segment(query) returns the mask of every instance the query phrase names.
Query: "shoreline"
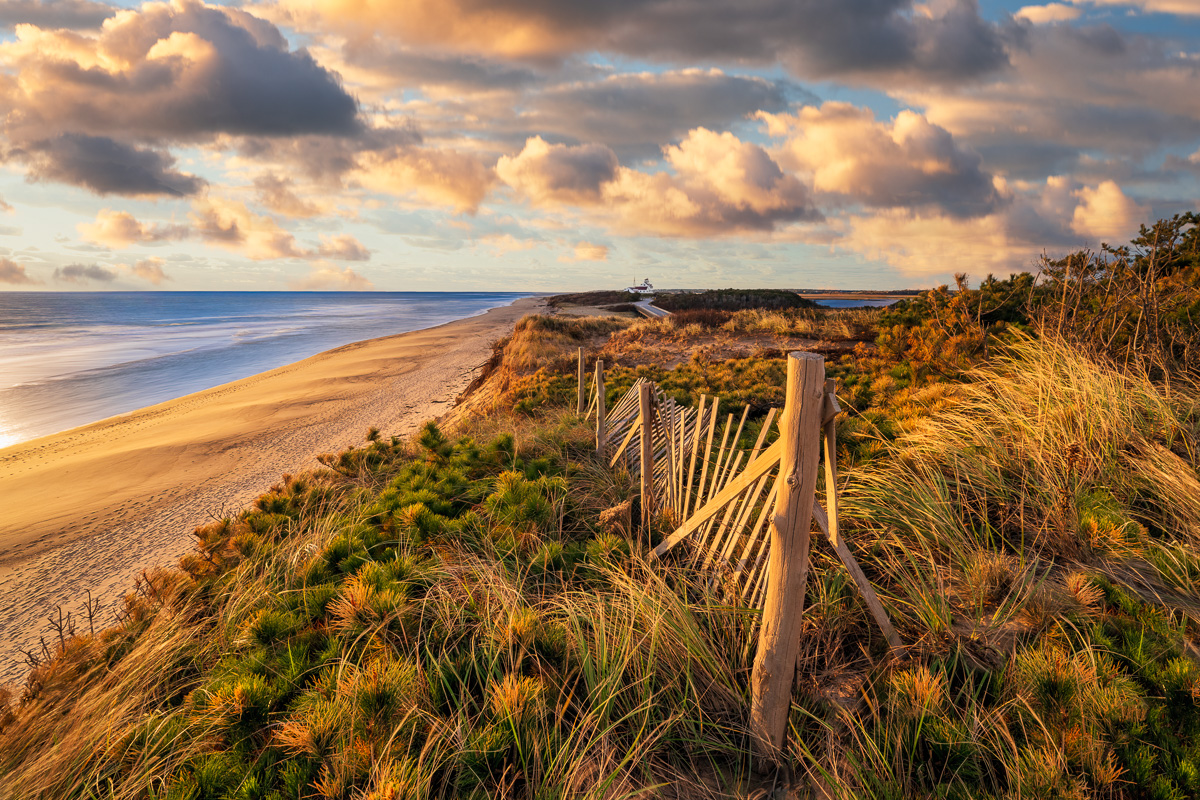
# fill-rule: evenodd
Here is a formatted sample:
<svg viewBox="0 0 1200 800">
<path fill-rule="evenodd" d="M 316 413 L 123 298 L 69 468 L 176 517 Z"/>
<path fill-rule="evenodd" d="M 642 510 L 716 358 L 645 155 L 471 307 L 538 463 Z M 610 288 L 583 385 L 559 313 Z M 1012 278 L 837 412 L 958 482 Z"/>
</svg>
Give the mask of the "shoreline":
<svg viewBox="0 0 1200 800">
<path fill-rule="evenodd" d="M 235 513 L 275 483 L 281 475 L 316 467 L 315 456 L 359 443 L 372 424 L 388 435 L 403 435 L 446 411 L 491 353 L 491 342 L 507 334 L 516 320 L 545 304 L 540 297 L 525 297 L 481 313 L 428 328 L 346 344 L 293 363 L 178 398 L 0 449 L 0 563 L 0 683 L 15 681 L 25 673 L 19 650 L 37 646 L 48 615 L 58 606 L 79 616 L 85 589 L 101 601 L 103 623 L 141 570 L 172 563 L 191 545 L 192 530 L 210 518 Z"/>
<path fill-rule="evenodd" d="M 140 412 L 144 410 L 265 373 L 347 345 L 435 328 L 462 320 L 484 315 L 493 309 L 506 307 L 520 300 L 540 297 L 538 293 L 525 293 L 505 292 L 513 297 L 503 298 L 495 297 L 499 304 L 477 310 L 463 316 L 421 321 L 420 327 L 372 336 L 366 331 L 368 338 L 344 341 L 332 347 L 322 347 L 318 350 L 286 354 L 287 360 L 273 365 L 259 365 L 253 371 L 222 377 L 219 383 L 190 389 L 185 394 L 157 399 L 148 398 L 148 402 L 54 430 L 0 445 L 0 457 L 8 449 L 46 438 L 58 436 L 83 428 Z M 179 291 L 139 292 L 108 292 L 102 294 L 157 295 L 272 294 L 294 295 L 299 292 L 211 292 Z M 339 292 L 318 292 L 313 294 L 334 294 L 340 297 L 356 294 L 378 295 L 395 294 L 405 295 L 434 293 Z M 34 378 L 33 383 L 51 383 L 60 378 L 72 379 L 77 373 L 66 373 L 62 375 Z M 85 369 L 81 372 L 100 371 L 120 367 L 124 364 L 117 363 L 94 368 Z M 22 388 L 26 383 L 20 382 L 3 387 L 0 391 Z M 26 292 L 26 294 L 53 295 L 63 292 Z M 6 440 L 4 428 L 0 428 L 0 440 Z M 446 294 L 458 297 L 464 293 L 448 291 Z M 478 294 L 497 295 L 501 292 L 482 292 Z"/>
</svg>

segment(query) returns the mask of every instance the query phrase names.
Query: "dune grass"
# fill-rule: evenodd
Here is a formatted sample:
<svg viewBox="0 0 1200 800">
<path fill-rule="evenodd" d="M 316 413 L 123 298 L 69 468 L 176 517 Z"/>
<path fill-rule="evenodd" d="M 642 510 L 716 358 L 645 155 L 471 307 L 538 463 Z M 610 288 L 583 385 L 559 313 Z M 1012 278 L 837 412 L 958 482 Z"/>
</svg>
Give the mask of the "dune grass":
<svg viewBox="0 0 1200 800">
<path fill-rule="evenodd" d="M 746 612 L 710 603 L 700 581 L 681 591 L 686 576 L 659 575 L 631 552 L 620 518 L 606 527 L 597 523 L 601 511 L 629 497 L 627 481 L 587 462 L 587 428 L 561 416 L 521 445 L 510 435 L 448 440 L 431 424 L 414 443 L 379 441 L 327 459 L 327 471 L 282 482 L 247 512 L 197 530 L 199 549 L 175 570 L 154 574 L 129 600 L 125 624 L 92 637 L 76 637 L 56 660 L 36 671 L 17 717 L 3 730 L 0 768 L 6 797 L 621 797 L 664 781 L 683 788 L 709 780 L 728 789 L 742 779 L 747 740 L 743 721 Z"/>
</svg>

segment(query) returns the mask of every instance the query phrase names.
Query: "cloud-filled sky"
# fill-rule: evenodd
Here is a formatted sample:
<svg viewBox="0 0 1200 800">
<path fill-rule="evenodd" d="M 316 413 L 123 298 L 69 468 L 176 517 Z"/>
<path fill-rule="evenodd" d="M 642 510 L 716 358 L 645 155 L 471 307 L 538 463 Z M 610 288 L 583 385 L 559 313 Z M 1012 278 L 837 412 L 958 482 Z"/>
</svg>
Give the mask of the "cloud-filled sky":
<svg viewBox="0 0 1200 800">
<path fill-rule="evenodd" d="M 1039 255 L 1126 241 L 1145 220 L 1200 208 L 1200 0 L 1070 0 L 1034 5 L 1006 0 L 300 0 L 116 2 L 101 0 L 0 0 L 0 290 L 174 289 L 531 290 L 618 288 L 645 276 L 666 287 L 740 286 L 886 288 L 930 286 L 964 270 L 977 278 L 1029 269 Z"/>
</svg>

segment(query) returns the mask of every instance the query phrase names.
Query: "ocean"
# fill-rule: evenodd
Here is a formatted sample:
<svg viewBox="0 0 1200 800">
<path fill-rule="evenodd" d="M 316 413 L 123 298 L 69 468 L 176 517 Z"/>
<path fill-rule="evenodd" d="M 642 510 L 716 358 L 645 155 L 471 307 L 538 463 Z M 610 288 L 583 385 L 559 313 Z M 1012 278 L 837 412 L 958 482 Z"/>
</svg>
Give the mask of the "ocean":
<svg viewBox="0 0 1200 800">
<path fill-rule="evenodd" d="M 810 298 L 820 306 L 828 308 L 839 308 L 886 307 L 906 298 L 900 297 L 873 298 L 861 299 L 850 299 L 834 297 L 823 297 L 821 298 Z"/>
<path fill-rule="evenodd" d="M 107 418 L 269 370 L 351 342 L 431 327 L 507 304 L 529 293 L 471 292 L 442 293 L 426 292 L 122 292 L 100 293 L 0 292 L 0 447 Z"/>
</svg>

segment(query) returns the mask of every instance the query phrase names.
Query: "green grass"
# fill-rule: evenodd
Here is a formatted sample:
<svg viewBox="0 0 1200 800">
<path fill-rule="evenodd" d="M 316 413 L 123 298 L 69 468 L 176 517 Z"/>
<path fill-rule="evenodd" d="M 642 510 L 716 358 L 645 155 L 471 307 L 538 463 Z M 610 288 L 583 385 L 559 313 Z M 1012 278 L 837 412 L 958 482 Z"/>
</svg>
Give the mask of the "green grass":
<svg viewBox="0 0 1200 800">
<path fill-rule="evenodd" d="M 745 612 L 710 604 L 699 583 L 687 592 L 632 557 L 627 542 L 595 523 L 600 511 L 627 496 L 628 486 L 586 464 L 587 429 L 565 417 L 556 432 L 519 444 L 511 434 L 450 440 L 430 424 L 412 444 L 375 441 L 331 459 L 324 473 L 289 480 L 258 500 L 254 509 L 198 530 L 201 552 L 184 560 L 182 571 L 158 574 L 146 593 L 130 600 L 130 618 L 123 627 L 71 642 L 70 652 L 39 673 L 17 719 L 6 728 L 1 766 L 10 797 L 88 796 L 194 798 L 323 796 L 422 797 L 616 795 L 666 779 L 683 784 L 704 765 L 719 764 L 726 781 L 737 782 L 744 759 Z"/>
</svg>

